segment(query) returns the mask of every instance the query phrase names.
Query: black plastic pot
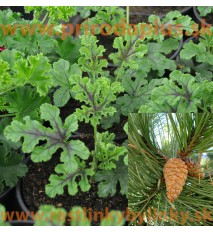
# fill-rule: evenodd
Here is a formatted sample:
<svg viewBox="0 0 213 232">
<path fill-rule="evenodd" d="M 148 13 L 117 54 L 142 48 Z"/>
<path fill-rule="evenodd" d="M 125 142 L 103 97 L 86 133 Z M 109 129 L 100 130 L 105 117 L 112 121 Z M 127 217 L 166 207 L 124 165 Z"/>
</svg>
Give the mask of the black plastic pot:
<svg viewBox="0 0 213 232">
<path fill-rule="evenodd" d="M 33 220 L 33 219 L 30 214 L 30 212 L 25 203 L 23 199 L 22 192 L 22 183 L 23 183 L 21 179 L 16 187 L 16 193 L 15 193 L 17 201 L 22 212 L 25 212 L 23 213 L 28 214 L 28 218 L 29 220 Z M 30 159 L 29 156 L 27 159 L 31 160 Z"/>
<path fill-rule="evenodd" d="M 9 190 L 8 191 L 6 195 L 4 195 L 4 198 L 0 200 L 0 204 L 4 205 L 4 206 L 6 209 L 6 211 L 11 213 L 12 220 L 16 220 L 17 219 L 16 214 L 16 213 L 12 216 L 12 212 L 16 212 L 20 212 L 21 210 L 15 196 L 15 188 L 13 188 Z"/>
<path fill-rule="evenodd" d="M 202 24 L 200 25 L 203 26 L 204 26 L 204 25 L 202 25 L 203 24 L 203 19 L 206 19 L 203 17 L 201 17 L 197 9 L 197 6 L 193 6 L 193 10 L 195 17 L 195 21 L 196 19 L 197 23 Z M 205 21 L 205 25 L 205 26 L 206 26 L 210 24 L 210 22 Z"/>
<path fill-rule="evenodd" d="M 12 220 L 14 221 L 10 221 L 8 222 L 12 225 L 10 226 L 33 226 L 34 225 L 34 221 L 32 220 L 24 221 Z"/>
<path fill-rule="evenodd" d="M 7 200 L 9 197 L 9 195 L 13 188 L 11 188 L 6 190 L 1 194 L 0 195 L 0 203 L 2 203 L 6 201 L 7 201 Z"/>
</svg>

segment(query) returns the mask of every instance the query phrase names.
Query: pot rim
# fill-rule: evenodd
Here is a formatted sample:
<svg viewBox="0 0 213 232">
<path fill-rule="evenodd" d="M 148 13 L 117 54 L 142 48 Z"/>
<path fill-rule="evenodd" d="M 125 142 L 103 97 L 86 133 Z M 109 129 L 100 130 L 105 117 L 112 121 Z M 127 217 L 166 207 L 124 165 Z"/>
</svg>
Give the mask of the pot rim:
<svg viewBox="0 0 213 232">
<path fill-rule="evenodd" d="M 195 16 L 198 20 L 201 24 L 202 22 L 202 18 L 199 13 L 197 9 L 197 6 L 193 6 L 193 12 Z M 206 26 L 211 25 L 211 24 L 205 21 L 205 24 Z M 205 19 L 205 18 L 204 17 L 204 19 Z"/>
<path fill-rule="evenodd" d="M 28 219 L 33 221 L 33 219 L 30 214 L 30 210 L 27 207 L 25 203 L 23 198 L 22 189 L 23 179 L 21 179 L 18 183 L 16 187 L 15 194 L 17 200 L 19 205 L 23 212 L 24 211 L 27 215 L 28 213 Z"/>
<path fill-rule="evenodd" d="M 169 58 L 169 59 L 173 60 L 177 59 L 176 58 L 179 54 L 183 46 L 184 42 L 183 36 L 179 41 L 179 46 L 175 51 Z"/>
<path fill-rule="evenodd" d="M 11 224 L 11 226 L 33 226 L 34 225 L 34 221 L 32 220 L 26 220 L 28 221 L 25 220 L 21 221 L 17 220 L 14 220 L 10 221 L 6 221 Z M 20 224 L 18 225 L 13 225 L 14 224 Z"/>
<path fill-rule="evenodd" d="M 10 188 L 9 188 L 6 190 L 1 194 L 0 195 L 0 200 L 1 200 L 7 196 L 12 190 L 14 187 Z"/>
</svg>

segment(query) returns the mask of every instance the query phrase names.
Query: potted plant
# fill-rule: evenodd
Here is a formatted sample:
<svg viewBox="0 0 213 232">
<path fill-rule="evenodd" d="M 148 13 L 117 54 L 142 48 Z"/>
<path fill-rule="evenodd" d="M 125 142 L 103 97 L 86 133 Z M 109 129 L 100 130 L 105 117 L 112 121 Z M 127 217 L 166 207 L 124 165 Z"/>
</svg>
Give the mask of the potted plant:
<svg viewBox="0 0 213 232">
<path fill-rule="evenodd" d="M 212 36 L 210 35 L 213 31 L 213 27 L 209 28 L 209 33 L 202 33 L 202 30 L 200 36 L 198 37 L 192 37 L 185 41 L 185 42 L 179 56 L 177 60 L 181 71 L 189 73 L 195 73 L 196 75 L 196 79 L 201 82 L 201 81 L 205 80 L 212 81 L 212 66 L 213 62 L 212 55 L 212 44 L 211 40 Z"/>
</svg>

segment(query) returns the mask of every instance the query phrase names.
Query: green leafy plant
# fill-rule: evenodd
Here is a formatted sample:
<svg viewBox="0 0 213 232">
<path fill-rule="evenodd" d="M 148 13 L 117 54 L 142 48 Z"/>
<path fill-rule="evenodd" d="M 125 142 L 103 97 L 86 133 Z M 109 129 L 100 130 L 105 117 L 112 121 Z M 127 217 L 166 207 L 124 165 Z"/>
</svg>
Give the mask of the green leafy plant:
<svg viewBox="0 0 213 232">
<path fill-rule="evenodd" d="M 88 168 L 84 160 L 88 159 L 90 152 L 81 140 L 70 140 L 72 132 L 75 132 L 78 128 L 78 122 L 76 114 L 69 115 L 63 124 L 59 116 L 59 109 L 56 107 L 46 103 L 40 107 L 41 119 L 49 122 L 52 128 L 45 127 L 37 121 L 31 120 L 29 116 L 24 118 L 24 123 L 14 120 L 5 130 L 6 137 L 14 142 L 18 142 L 23 136 L 24 140 L 22 147 L 23 152 L 28 153 L 32 152 L 31 159 L 35 162 L 44 162 L 50 160 L 53 154 L 60 148 L 63 150 L 60 157 L 61 163 L 56 166 L 55 171 L 58 174 L 52 174 L 49 179 L 50 183 L 46 187 L 46 192 L 50 197 L 54 197 L 58 194 L 63 194 L 65 186 L 68 186 L 68 191 L 70 195 L 75 195 L 78 191 L 78 185 L 84 192 L 89 190 L 91 185 L 89 176 L 94 176 L 97 164 L 96 158 L 101 161 L 100 168 L 105 169 L 112 169 L 114 166 L 113 160 L 118 160 L 119 156 L 127 151 L 122 148 L 118 148 L 105 144 L 105 153 L 110 149 L 115 149 L 111 155 L 111 153 L 98 157 L 97 153 L 94 153 L 94 164 L 89 167 Z M 39 145 L 39 140 L 45 140 L 46 142 L 43 146 Z M 98 152 L 103 151 L 103 144 L 101 142 Z M 111 138 L 106 138 L 107 142 L 111 143 L 112 135 Z"/>
<path fill-rule="evenodd" d="M 196 78 L 188 74 L 184 74 L 180 71 L 176 70 L 170 74 L 170 79 L 166 79 L 162 86 L 157 87 L 153 89 L 151 96 L 151 101 L 145 105 L 141 106 L 139 112 L 170 112 L 181 112 L 185 113 L 190 112 L 196 112 L 200 109 L 201 110 L 205 110 L 212 106 L 212 82 L 206 81 L 201 83 L 196 81 Z"/>
<path fill-rule="evenodd" d="M 57 41 L 53 38 L 54 34 L 53 29 L 49 28 L 47 28 L 44 26 L 40 24 L 35 24 L 34 22 L 30 21 L 24 21 L 24 20 L 19 23 L 17 28 L 16 29 L 15 35 L 10 36 L 9 34 L 8 36 L 7 43 L 4 44 L 7 49 L 11 49 L 15 48 L 20 51 L 24 53 L 26 54 L 24 55 L 35 55 L 39 53 L 45 54 L 45 55 L 50 53 L 54 51 L 54 50 L 57 45 Z"/>
<path fill-rule="evenodd" d="M 3 133 L 6 126 L 7 126 L 11 123 L 11 119 L 7 118 L 5 118 L 0 120 L 0 194 L 4 192 L 6 190 L 13 187 L 17 184 L 19 177 L 21 177 L 25 175 L 27 171 L 27 169 L 26 165 L 21 161 L 23 161 L 23 157 L 19 154 L 18 150 L 20 146 L 20 143 L 15 143 L 8 141 L 5 137 Z"/>
<path fill-rule="evenodd" d="M 0 219 L 0 226 L 9 226 L 9 223 L 5 222 L 4 214 L 5 215 L 6 214 L 6 210 L 4 206 L 0 204 L 0 216 L 1 214 Z"/>
<path fill-rule="evenodd" d="M 48 22 L 49 24 L 60 23 L 61 20 L 68 22 L 71 16 L 75 15 L 78 12 L 76 12 L 74 7 L 72 6 L 57 6 L 59 7 L 51 6 L 25 6 L 25 12 L 28 13 L 32 12 L 33 10 L 34 15 L 34 19 L 38 19 L 37 20 L 41 18 L 44 13 L 43 23 L 48 17 L 49 21 Z"/>
<path fill-rule="evenodd" d="M 138 112 L 141 106 L 147 110 L 155 110 L 159 109 L 154 106 L 150 108 L 153 103 L 153 95 L 158 86 L 165 86 L 168 79 L 168 72 L 174 72 L 178 67 L 175 61 L 170 58 L 172 56 L 172 52 L 178 48 L 184 31 L 190 34 L 197 28 L 197 25 L 193 26 L 195 24 L 189 16 L 184 16 L 178 11 L 167 13 L 166 18 L 162 19 L 152 14 L 149 18 L 150 24 L 138 23 L 131 31 L 127 26 L 126 35 L 115 38 L 114 41 L 113 46 L 117 51 L 110 54 L 109 56 L 115 66 L 117 67 L 114 72 L 115 80 L 121 82 L 124 89 L 124 94 L 117 96 L 116 103 L 112 106 L 116 108 L 116 111 L 110 120 L 106 119 L 102 120 L 102 124 L 104 128 L 110 128 L 115 122 L 119 124 L 121 116 L 126 116 L 132 112 Z M 164 106 L 159 110 L 168 111 L 168 107 Z M 167 78 L 163 78 L 165 74 Z M 145 107 L 148 103 L 149 107 Z M 158 31 L 155 30 L 157 26 Z M 165 104 L 162 101 L 161 104 Z"/>
<path fill-rule="evenodd" d="M 201 16 L 206 16 L 211 13 L 213 13 L 213 7 L 209 6 L 198 6 L 197 8 Z"/>
<path fill-rule="evenodd" d="M 156 26 L 157 24 L 158 26 L 158 31 L 161 31 L 161 33 L 155 33 L 154 38 L 155 38 L 159 41 L 163 41 L 165 36 L 171 36 L 175 38 L 182 38 L 184 34 L 184 30 L 186 35 L 190 36 L 197 28 L 198 30 L 198 24 L 195 24 L 195 23 L 190 16 L 186 15 L 182 15 L 179 11 L 172 11 L 168 13 L 167 13 L 165 17 L 166 18 L 161 19 L 157 16 L 153 15 L 149 16 L 149 22 Z"/>
<path fill-rule="evenodd" d="M 192 71 L 196 73 L 196 79 L 200 81 L 207 80 L 211 81 L 212 80 L 212 76 L 213 70 L 212 71 L 213 59 L 213 42 L 212 38 L 213 28 L 212 26 L 207 33 L 202 28 L 199 38 L 192 38 L 189 42 L 184 44 L 183 48 L 180 53 L 180 59 L 178 63 L 178 64 L 183 72 L 188 72 L 188 73 L 192 72 Z"/>
<path fill-rule="evenodd" d="M 123 88 L 119 82 L 112 82 L 108 77 L 108 73 L 103 70 L 107 65 L 107 61 L 104 59 L 99 59 L 105 50 L 102 46 L 97 46 L 97 39 L 93 36 L 83 36 L 81 39 L 82 46 L 80 50 L 81 56 L 78 61 L 79 65 L 75 64 L 70 66 L 68 62 L 64 60 L 60 60 L 53 64 L 53 77 L 55 85 L 59 87 L 54 94 L 54 101 L 56 105 L 61 106 L 65 105 L 71 97 L 83 103 L 81 107 L 76 110 L 76 114 L 79 121 L 84 121 L 91 124 L 93 126 L 94 134 L 94 145 L 95 149 L 91 153 L 93 157 L 93 166 L 94 170 L 105 170 L 109 173 L 115 172 L 113 175 L 117 175 L 117 167 L 120 156 L 124 156 L 126 153 L 126 148 L 115 146 L 113 143 L 114 135 L 107 133 L 98 133 L 98 127 L 99 126 L 103 117 L 109 117 L 113 115 L 116 110 L 113 106 L 109 105 L 116 100 L 116 95 L 123 91 Z M 121 178 L 125 179 L 124 174 L 111 185 L 111 190 L 104 195 L 110 194 L 114 195 L 116 192 L 116 185 L 118 181 L 125 183 Z M 103 196 L 102 192 L 106 191 L 105 189 L 106 185 L 100 184 L 99 187 L 99 195 Z M 99 179 L 104 178 L 104 172 L 102 173 L 97 172 Z M 125 185 L 121 190 L 124 195 L 126 191 Z M 83 75 L 82 71 L 86 72 L 88 76 Z M 123 163 L 125 170 L 127 166 Z"/>
<path fill-rule="evenodd" d="M 24 55 L 18 51 L 14 50 L 6 50 L 1 52 L 0 56 L 1 76 L 0 81 L 1 85 L 0 90 L 0 95 L 1 95 L 9 91 L 14 89 L 19 86 L 23 86 L 29 84 L 35 87 L 40 96 L 45 96 L 52 85 L 52 81 L 50 73 L 51 69 L 51 66 L 47 57 L 41 54 L 34 56 L 29 56 L 26 58 L 24 58 Z"/>
<path fill-rule="evenodd" d="M 25 116 L 29 116 L 33 119 L 38 119 L 39 121 L 39 108 L 43 103 L 48 102 L 49 102 L 49 98 L 47 96 L 41 97 L 34 89 L 29 86 L 24 86 L 26 87 L 19 87 L 5 94 L 5 100 L 6 104 L 4 110 L 8 112 L 8 116 L 12 116 L 17 120 L 22 121 Z"/>
<path fill-rule="evenodd" d="M 49 28 L 42 24 L 38 22 L 30 21 L 22 19 L 18 14 L 14 13 L 10 10 L 4 10 L 6 11 L 1 11 L 0 16 L 1 25 L 0 36 L 1 41 L 0 46 L 4 46 L 7 49 L 16 49 L 25 54 L 23 55 L 35 55 L 39 53 L 48 54 L 52 52 L 57 45 L 57 41 L 53 38 L 54 32 L 53 28 L 49 27 Z"/>
<path fill-rule="evenodd" d="M 55 86 L 59 86 L 59 88 L 54 94 L 54 100 L 57 106 L 63 106 L 72 97 L 83 103 L 81 107 L 77 109 L 75 113 L 66 119 L 64 125 L 59 116 L 59 108 L 44 103 L 40 108 L 40 121 L 49 121 L 52 128 L 47 128 L 37 121 L 32 120 L 29 116 L 23 118 L 24 123 L 14 120 L 5 130 L 6 137 L 13 141 L 20 141 L 23 136 L 24 140 L 22 147 L 23 152 L 28 153 L 32 153 L 31 157 L 34 162 L 40 162 L 50 160 L 53 154 L 60 148 L 63 150 L 60 161 L 63 162 L 56 166 L 55 171 L 57 174 L 50 175 L 50 182 L 46 187 L 46 193 L 51 197 L 55 197 L 56 194 L 63 194 L 65 186 L 68 186 L 68 190 L 71 195 L 75 195 L 78 191 L 78 185 L 84 191 L 88 191 L 92 180 L 95 179 L 99 182 L 104 181 L 105 170 L 114 176 L 118 175 L 119 166 L 123 165 L 123 174 L 127 168 L 123 160 L 127 152 L 126 147 L 119 147 L 114 144 L 114 134 L 106 132 L 102 133 L 98 133 L 98 127 L 102 118 L 113 114 L 116 109 L 109 105 L 116 100 L 116 94 L 122 92 L 123 88 L 119 82 L 113 82 L 108 78 L 104 76 L 107 74 L 103 69 L 107 64 L 106 60 L 100 60 L 97 58 L 103 54 L 103 47 L 95 45 L 97 42 L 95 37 L 82 37 L 82 47 L 80 51 L 82 55 L 79 60 L 79 65 L 75 64 L 71 66 L 67 60 L 60 60 L 53 64 L 53 69 L 51 73 Z M 75 132 L 78 128 L 78 121 L 89 123 L 94 127 L 94 150 L 90 152 L 82 142 L 78 140 L 70 140 L 72 137 L 71 132 Z M 125 180 L 126 176 L 121 175 L 111 183 L 110 191 L 105 190 L 107 185 L 99 184 L 99 191 L 101 196 L 114 195 L 116 192 L 116 185 L 120 181 L 122 194 L 126 194 Z M 89 165 L 85 162 L 90 156 L 94 159 Z M 46 140 L 46 144 L 42 146 L 39 143 L 40 140 Z M 84 76 L 82 71 L 87 72 L 88 76 Z M 96 179 L 96 174 L 100 177 Z"/>
<path fill-rule="evenodd" d="M 108 78 L 104 76 L 108 73 L 103 72 L 103 68 L 107 62 L 104 60 L 98 60 L 97 57 L 102 55 L 103 51 L 104 51 L 102 46 L 98 47 L 95 45 L 97 42 L 94 36 L 89 37 L 83 37 L 83 45 L 85 45 L 80 52 L 85 56 L 81 58 L 80 57 L 79 62 L 81 66 L 81 69 L 87 72 L 89 77 L 82 76 L 80 69 L 79 68 L 78 75 L 73 75 L 71 80 L 73 84 L 72 90 L 74 98 L 79 101 L 83 103 L 82 107 L 76 110 L 76 114 L 80 122 L 84 120 L 86 123 L 90 123 L 93 127 L 94 133 L 94 144 L 95 148 L 93 152 L 93 161 L 94 169 L 97 170 L 97 162 L 100 162 L 99 168 L 107 170 L 114 168 L 116 173 L 117 167 L 113 160 L 118 161 L 119 156 L 125 155 L 126 151 L 123 147 L 120 148 L 113 145 L 113 135 L 101 134 L 97 130 L 102 118 L 105 117 L 112 116 L 116 109 L 109 105 L 116 100 L 116 95 L 124 90 L 119 82 L 113 82 Z M 99 187 L 99 193 L 103 192 L 105 187 L 100 182 Z M 116 191 L 116 185 L 113 184 L 113 190 L 110 194 L 114 195 Z M 86 39 L 91 42 L 93 45 L 92 47 L 89 43 L 85 44 Z M 97 175 L 105 175 L 98 172 L 97 171 Z M 120 191 L 125 195 L 125 190 Z M 122 180 L 120 178 L 120 185 Z M 126 167 L 124 164 L 124 170 Z M 108 172 L 114 172 L 112 170 Z M 121 178 L 125 178 L 123 175 Z M 89 60 L 89 62 L 85 61 Z"/>
<path fill-rule="evenodd" d="M 132 112 L 136 112 L 139 110 L 140 106 L 145 104 L 149 101 L 152 91 L 155 87 L 163 84 L 165 80 L 164 78 L 160 79 L 152 79 L 149 83 L 148 80 L 142 74 L 136 71 L 131 73 L 130 70 L 128 73 L 128 70 L 125 74 L 124 78 L 122 80 L 122 85 L 123 85 L 125 89 L 125 93 L 123 96 L 119 96 L 116 101 L 116 107 L 120 108 L 122 114 L 126 116 L 128 116 L 128 114 Z"/>
<path fill-rule="evenodd" d="M 79 53 L 80 45 L 81 45 L 80 42 L 79 38 L 74 38 L 71 36 L 69 36 L 64 39 L 58 38 L 57 39 L 58 44 L 57 45 L 55 48 L 55 54 L 52 55 L 56 57 L 51 57 L 55 60 L 53 61 L 58 61 L 58 59 L 63 59 L 69 61 L 70 64 L 78 63 L 77 62 L 80 56 L 80 51 Z"/>
<path fill-rule="evenodd" d="M 0 112 L 2 112 L 6 110 L 6 101 L 5 97 L 1 97 L 0 100 Z"/>
<path fill-rule="evenodd" d="M 68 190 L 71 195 L 74 195 L 77 191 L 78 184 L 84 192 L 91 188 L 87 178 L 88 175 L 93 175 L 92 169 L 88 169 L 85 167 L 85 163 L 80 161 L 79 158 L 83 160 L 87 159 L 89 155 L 89 151 L 81 141 L 77 140 L 69 140 L 72 132 L 76 131 L 78 127 L 78 124 L 76 115 L 71 115 L 66 119 L 63 125 L 59 115 L 59 111 L 57 107 L 46 104 L 48 103 L 42 105 L 40 110 L 41 114 L 41 119 L 49 121 L 53 129 L 42 126 L 38 121 L 31 120 L 29 116 L 24 118 L 25 123 L 14 120 L 11 125 L 6 128 L 5 131 L 7 138 L 17 142 L 24 136 L 24 142 L 22 146 L 22 151 L 28 153 L 32 152 L 31 158 L 35 162 L 47 161 L 51 159 L 52 155 L 61 147 L 63 151 L 60 160 L 63 164 L 58 164 L 55 170 L 58 175 L 51 175 L 50 180 L 50 184 L 46 186 L 46 191 L 49 196 L 53 197 L 57 194 L 62 194 L 64 186 L 68 185 Z M 47 142 L 42 146 L 36 146 L 40 140 L 46 140 Z M 81 176 L 81 181 L 77 184 L 76 180 L 76 176 Z"/>
<path fill-rule="evenodd" d="M 6 25 L 15 26 L 15 24 L 18 24 L 21 20 L 20 14 L 16 13 L 15 13 L 9 9 L 1 11 L 0 12 L 0 20 L 2 28 L 1 27 L 0 34 L 0 47 L 5 46 L 5 47 L 7 46 L 7 42 L 9 37 L 5 36 L 8 31 L 9 34 L 9 30 L 7 30 L 8 28 L 7 29 Z M 3 30 L 4 28 L 5 26 L 5 30 Z"/>
<path fill-rule="evenodd" d="M 95 16 L 88 18 L 88 20 L 84 22 L 83 23 L 82 25 L 86 27 L 87 25 L 90 29 L 91 27 L 92 34 L 100 34 L 102 29 L 102 33 L 103 32 L 107 31 L 105 32 L 109 35 L 113 34 L 114 30 L 114 27 L 118 24 L 123 22 L 125 18 L 125 11 L 121 7 L 113 6 L 95 6 L 91 7 L 87 7 L 86 9 L 89 10 L 93 12 L 95 12 Z M 110 27 L 113 29 L 112 30 L 108 28 Z M 85 33 L 83 32 L 82 32 L 83 34 Z M 101 31 L 100 29 L 101 27 Z"/>
</svg>

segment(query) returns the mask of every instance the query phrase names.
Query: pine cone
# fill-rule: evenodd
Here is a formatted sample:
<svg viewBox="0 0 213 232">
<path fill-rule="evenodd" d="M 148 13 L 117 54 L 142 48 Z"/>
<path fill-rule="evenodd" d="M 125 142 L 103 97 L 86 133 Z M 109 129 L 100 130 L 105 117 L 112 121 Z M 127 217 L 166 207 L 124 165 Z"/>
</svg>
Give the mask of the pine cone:
<svg viewBox="0 0 213 232">
<path fill-rule="evenodd" d="M 187 164 L 188 172 L 189 176 L 199 179 L 201 179 L 199 178 L 203 179 L 205 175 L 204 176 L 204 172 L 203 172 L 200 164 L 190 159 L 186 159 L 188 160 L 185 160 L 186 166 Z"/>
<path fill-rule="evenodd" d="M 173 158 L 169 160 L 168 160 L 165 165 L 163 171 L 166 184 L 167 193 L 167 197 L 170 202 L 174 202 L 174 201 L 179 195 L 181 193 L 186 180 L 188 171 L 185 162 L 179 158 Z"/>
</svg>

